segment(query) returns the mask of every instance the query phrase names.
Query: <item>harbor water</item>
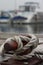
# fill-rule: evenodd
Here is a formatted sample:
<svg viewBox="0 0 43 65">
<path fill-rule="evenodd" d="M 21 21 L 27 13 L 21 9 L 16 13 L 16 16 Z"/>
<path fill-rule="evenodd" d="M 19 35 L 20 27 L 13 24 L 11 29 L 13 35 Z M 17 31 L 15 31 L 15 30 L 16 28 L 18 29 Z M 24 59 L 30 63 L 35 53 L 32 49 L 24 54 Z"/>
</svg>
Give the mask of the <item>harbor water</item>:
<svg viewBox="0 0 43 65">
<path fill-rule="evenodd" d="M 36 24 L 15 24 L 12 26 L 9 24 L 0 24 L 0 32 L 8 32 L 21 33 L 37 33 L 35 34 L 39 33 L 37 34 L 41 33 L 42 35 L 43 31 L 43 23 L 40 23 Z"/>
</svg>

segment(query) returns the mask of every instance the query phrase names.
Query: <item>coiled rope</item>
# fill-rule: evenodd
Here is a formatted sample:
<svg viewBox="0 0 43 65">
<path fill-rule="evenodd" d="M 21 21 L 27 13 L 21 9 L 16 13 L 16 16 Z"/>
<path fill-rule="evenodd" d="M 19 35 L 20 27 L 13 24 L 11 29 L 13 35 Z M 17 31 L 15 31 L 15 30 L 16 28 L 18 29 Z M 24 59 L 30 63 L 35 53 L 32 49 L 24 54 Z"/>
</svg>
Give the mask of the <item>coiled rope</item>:
<svg viewBox="0 0 43 65">
<path fill-rule="evenodd" d="M 35 48 L 37 47 L 39 41 L 38 41 L 38 38 L 34 35 L 33 34 L 30 34 L 28 36 L 24 36 L 24 35 L 18 35 L 18 36 L 16 35 L 16 36 L 9 38 L 4 42 L 4 44 L 1 46 L 1 55 L 3 53 L 3 50 L 4 50 L 4 46 L 6 43 L 10 43 L 12 40 L 15 40 L 17 43 L 18 44 L 18 48 L 14 51 L 14 58 L 17 59 L 21 60 L 21 59 L 26 59 L 33 56 L 30 55 L 31 52 L 28 52 L 27 54 L 25 54 L 26 52 L 30 50 L 31 47 L 32 47 L 32 50 L 31 51 Z M 22 41 L 28 42 L 25 44 Z M 29 36 L 31 36 L 29 37 Z"/>
</svg>

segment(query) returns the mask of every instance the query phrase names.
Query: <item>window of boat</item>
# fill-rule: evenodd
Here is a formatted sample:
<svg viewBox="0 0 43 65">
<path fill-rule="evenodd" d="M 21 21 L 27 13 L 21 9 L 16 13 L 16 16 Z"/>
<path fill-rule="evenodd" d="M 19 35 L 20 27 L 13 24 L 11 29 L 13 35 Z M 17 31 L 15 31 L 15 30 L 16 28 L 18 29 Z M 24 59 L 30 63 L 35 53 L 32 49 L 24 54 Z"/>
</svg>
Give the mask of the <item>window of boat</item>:
<svg viewBox="0 0 43 65">
<path fill-rule="evenodd" d="M 29 11 L 28 12 L 30 11 L 30 6 L 25 6 L 25 11 Z"/>
<path fill-rule="evenodd" d="M 7 12 L 5 12 L 1 11 L 0 13 L 0 17 L 10 17 L 10 14 Z"/>
<path fill-rule="evenodd" d="M 31 6 L 30 9 L 31 12 L 35 12 L 36 7 L 35 6 Z"/>
</svg>

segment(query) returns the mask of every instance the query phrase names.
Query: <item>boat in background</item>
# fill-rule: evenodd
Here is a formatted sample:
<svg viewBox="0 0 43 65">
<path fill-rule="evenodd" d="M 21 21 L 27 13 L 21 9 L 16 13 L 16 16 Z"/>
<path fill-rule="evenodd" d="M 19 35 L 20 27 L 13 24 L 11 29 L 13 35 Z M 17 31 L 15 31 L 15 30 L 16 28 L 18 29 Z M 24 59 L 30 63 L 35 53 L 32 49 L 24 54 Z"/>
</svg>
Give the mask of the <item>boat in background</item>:
<svg viewBox="0 0 43 65">
<path fill-rule="evenodd" d="M 7 24 L 9 21 L 10 17 L 9 13 L 5 11 L 1 11 L 0 14 L 0 24 Z"/>
<path fill-rule="evenodd" d="M 38 11 L 39 5 L 39 3 L 35 2 L 27 2 L 23 5 L 19 6 L 19 10 L 17 14 L 16 15 L 16 19 L 15 21 L 15 17 L 14 15 L 13 22 L 14 23 L 21 23 L 19 24 L 26 23 L 32 23 L 34 18 L 35 17 L 36 17 Z M 19 17 L 26 18 L 28 19 L 22 19 Z M 17 19 L 17 17 L 18 17 L 18 18 Z"/>
<path fill-rule="evenodd" d="M 39 3 L 35 2 L 27 2 L 23 5 L 19 6 L 19 10 L 14 11 L 16 10 L 11 11 L 13 10 L 9 11 L 6 12 L 6 11 L 1 12 L 0 23 L 8 23 L 13 24 L 11 23 L 15 24 L 19 24 L 17 23 L 21 24 L 25 24 L 32 23 L 36 22 L 37 16 L 39 5 Z"/>
</svg>

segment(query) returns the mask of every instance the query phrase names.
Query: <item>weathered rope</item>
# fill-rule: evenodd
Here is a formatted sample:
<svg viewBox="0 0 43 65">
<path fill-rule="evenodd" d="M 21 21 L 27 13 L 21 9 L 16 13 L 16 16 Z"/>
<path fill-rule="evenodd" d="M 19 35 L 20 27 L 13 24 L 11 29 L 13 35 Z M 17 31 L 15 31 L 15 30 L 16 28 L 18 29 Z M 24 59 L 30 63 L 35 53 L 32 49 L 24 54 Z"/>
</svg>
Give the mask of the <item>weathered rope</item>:
<svg viewBox="0 0 43 65">
<path fill-rule="evenodd" d="M 21 55 L 19 54 L 27 51 L 25 50 L 30 50 L 28 49 L 32 46 L 34 47 L 32 49 L 36 48 L 38 44 L 39 41 L 38 40 L 36 36 L 31 34 L 30 33 L 31 39 L 29 36 L 25 36 L 21 35 L 15 36 L 7 39 L 1 47 L 1 52 L 0 53 L 2 54 L 4 50 L 4 46 L 6 43 L 10 43 L 13 39 L 14 40 L 18 43 L 18 48 L 14 51 L 14 55 L 15 59 L 26 59 L 31 56 L 30 53 L 32 52 L 25 54 L 27 55 Z M 23 44 L 22 40 L 26 41 L 27 42 L 24 46 Z"/>
<path fill-rule="evenodd" d="M 27 44 L 23 46 L 21 50 L 15 53 L 19 53 L 19 52 L 21 53 L 30 48 L 30 47 L 33 46 L 33 49 L 37 47 L 39 41 L 36 36 L 33 35 L 31 35 L 31 38 L 25 36 L 19 36 L 20 37 L 20 40 L 21 40 L 21 38 L 24 39 L 25 41 L 30 41 Z M 23 55 L 21 56 L 21 55 L 19 55 L 18 56 L 16 55 L 16 59 L 26 59 L 32 57 L 33 54 L 31 52 L 25 55 Z M 22 41 L 21 41 L 22 42 Z M 23 44 L 23 43 L 22 43 Z"/>
</svg>

